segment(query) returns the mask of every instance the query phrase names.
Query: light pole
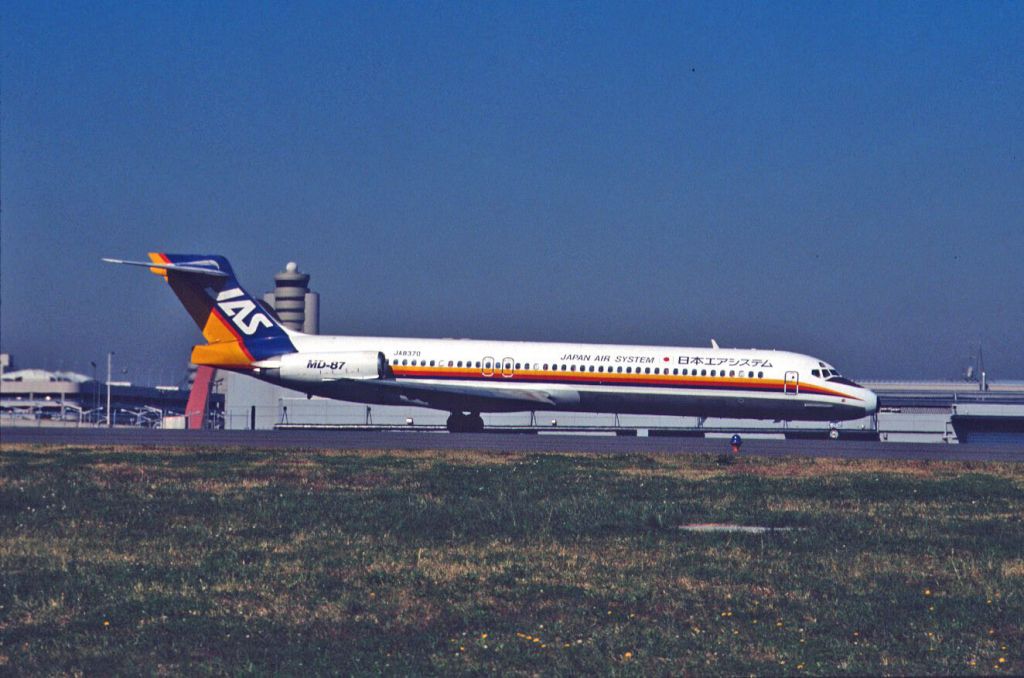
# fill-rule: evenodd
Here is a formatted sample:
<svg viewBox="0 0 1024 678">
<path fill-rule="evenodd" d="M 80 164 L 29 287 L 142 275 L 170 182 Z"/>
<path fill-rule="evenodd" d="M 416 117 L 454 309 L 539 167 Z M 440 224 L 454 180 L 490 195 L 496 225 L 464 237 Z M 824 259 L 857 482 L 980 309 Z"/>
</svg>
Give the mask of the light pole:
<svg viewBox="0 0 1024 678">
<path fill-rule="evenodd" d="M 92 367 L 93 385 L 94 396 L 93 400 L 94 407 L 92 413 L 92 420 L 94 425 L 98 422 L 97 418 L 97 413 L 99 401 L 99 396 L 98 381 L 96 377 L 97 363 L 94 361 L 89 361 Z"/>
<path fill-rule="evenodd" d="M 112 367 L 112 357 L 115 353 L 112 351 L 108 353 L 107 368 L 106 397 L 106 411 L 107 427 L 113 427 L 113 419 L 111 416 L 111 389 Z"/>
</svg>

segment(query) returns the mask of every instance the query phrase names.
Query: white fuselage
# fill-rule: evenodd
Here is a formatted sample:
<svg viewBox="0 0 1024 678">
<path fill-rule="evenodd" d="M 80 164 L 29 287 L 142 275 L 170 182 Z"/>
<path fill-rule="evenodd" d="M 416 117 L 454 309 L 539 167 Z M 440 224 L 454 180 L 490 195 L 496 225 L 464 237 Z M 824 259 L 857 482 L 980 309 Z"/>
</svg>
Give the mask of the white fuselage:
<svg viewBox="0 0 1024 678">
<path fill-rule="evenodd" d="M 465 412 L 551 410 L 794 420 L 835 421 L 865 417 L 878 410 L 875 393 L 838 376 L 826 363 L 807 355 L 769 350 L 583 344 L 376 337 L 323 336 L 288 333 L 300 356 L 371 352 L 383 354 L 386 365 L 386 379 L 357 381 L 345 379 L 317 382 L 282 379 L 279 374 L 256 372 L 258 377 L 315 395 L 369 403 L 416 405 Z"/>
</svg>

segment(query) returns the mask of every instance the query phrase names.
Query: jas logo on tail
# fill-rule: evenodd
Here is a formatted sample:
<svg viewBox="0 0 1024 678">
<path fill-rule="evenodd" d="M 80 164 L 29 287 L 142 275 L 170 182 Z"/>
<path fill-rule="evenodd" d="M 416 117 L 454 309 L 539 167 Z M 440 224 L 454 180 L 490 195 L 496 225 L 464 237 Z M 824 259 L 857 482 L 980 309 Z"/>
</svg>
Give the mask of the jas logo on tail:
<svg viewBox="0 0 1024 678">
<path fill-rule="evenodd" d="M 244 296 L 244 292 L 239 287 L 219 292 L 216 298 L 218 308 L 226 315 L 231 318 L 234 325 L 246 335 L 251 336 L 261 327 L 271 328 L 274 324 L 264 313 L 257 311 L 257 305 L 250 299 L 237 299 Z"/>
</svg>

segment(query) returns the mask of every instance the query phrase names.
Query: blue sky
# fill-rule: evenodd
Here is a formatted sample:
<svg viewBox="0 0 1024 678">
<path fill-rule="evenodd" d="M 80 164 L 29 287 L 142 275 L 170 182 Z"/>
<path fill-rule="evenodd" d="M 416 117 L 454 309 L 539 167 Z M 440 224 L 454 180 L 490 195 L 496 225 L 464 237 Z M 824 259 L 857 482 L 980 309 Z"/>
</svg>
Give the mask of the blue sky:
<svg viewBox="0 0 1024 678">
<path fill-rule="evenodd" d="M 0 10 L 3 55 L 0 106 L 0 343 L 19 365 L 88 370 L 111 349 L 137 381 L 175 376 L 200 336 L 169 290 L 141 271 L 100 264 L 101 255 L 141 259 L 148 250 L 226 254 L 246 287 L 263 292 L 286 261 L 296 260 L 322 295 L 322 331 L 335 333 L 705 345 L 714 337 L 721 345 L 795 350 L 822 357 L 858 378 L 942 378 L 956 375 L 981 339 L 992 377 L 1024 379 L 1024 6 L 1020 3 L 426 3 L 7 3 Z"/>
</svg>

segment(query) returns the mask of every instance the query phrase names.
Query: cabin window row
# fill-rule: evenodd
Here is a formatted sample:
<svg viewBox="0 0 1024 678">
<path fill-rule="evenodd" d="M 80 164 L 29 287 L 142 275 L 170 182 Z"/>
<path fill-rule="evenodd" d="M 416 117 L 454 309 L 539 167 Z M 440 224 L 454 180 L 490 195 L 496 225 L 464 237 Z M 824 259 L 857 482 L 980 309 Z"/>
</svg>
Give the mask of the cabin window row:
<svg viewBox="0 0 1024 678">
<path fill-rule="evenodd" d="M 684 376 L 735 377 L 744 378 L 743 370 L 716 370 L 680 368 L 639 367 L 623 366 L 592 366 L 569 364 L 529 363 L 514 363 L 514 370 L 535 370 L 590 373 L 641 374 Z M 503 364 L 498 361 L 447 361 L 447 367 L 492 369 L 499 371 L 503 369 Z M 395 366 L 444 366 L 445 361 L 407 359 L 395 360 L 388 363 Z M 746 378 L 755 378 L 755 371 L 747 371 Z M 757 371 L 756 378 L 764 378 L 764 371 Z"/>
</svg>

